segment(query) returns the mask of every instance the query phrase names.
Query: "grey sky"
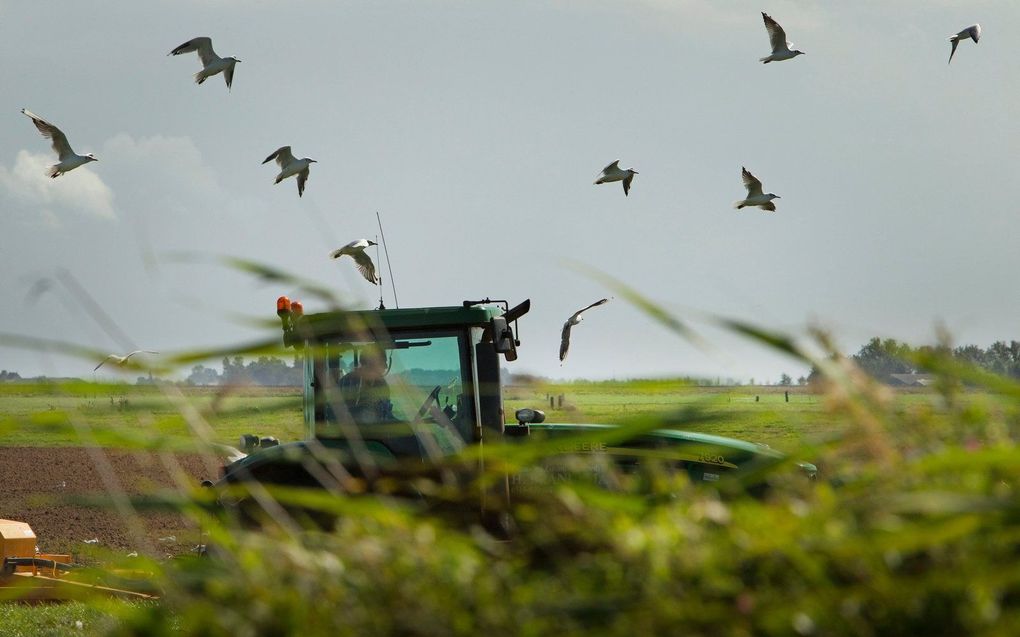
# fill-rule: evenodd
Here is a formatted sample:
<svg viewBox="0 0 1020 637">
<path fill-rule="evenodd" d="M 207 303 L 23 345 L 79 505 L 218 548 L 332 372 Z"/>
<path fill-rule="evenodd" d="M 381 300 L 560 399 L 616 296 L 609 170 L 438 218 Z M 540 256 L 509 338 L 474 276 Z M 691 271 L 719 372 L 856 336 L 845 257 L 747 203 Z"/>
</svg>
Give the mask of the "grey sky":
<svg viewBox="0 0 1020 637">
<path fill-rule="evenodd" d="M 695 310 L 734 316 L 803 335 L 807 323 L 825 325 L 849 351 L 874 334 L 928 342 L 939 320 L 963 343 L 1020 338 L 1020 297 L 1013 283 L 1020 264 L 1015 186 L 1020 138 L 1020 4 L 1012 0 L 949 2 L 910 0 L 841 3 L 684 0 L 519 2 L 16 2 L 0 0 L 0 262 L 0 331 L 56 337 L 111 351 L 122 350 L 59 288 L 27 309 L 21 301 L 34 281 L 60 267 L 70 271 L 139 347 L 168 351 L 247 340 L 256 332 L 235 315 L 273 318 L 275 297 L 292 292 L 213 265 L 167 260 L 176 251 L 244 256 L 332 285 L 368 308 L 376 290 L 328 252 L 355 238 L 376 236 L 375 210 L 383 215 L 401 306 L 442 305 L 485 296 L 533 301 L 533 310 L 521 323 L 522 348 L 515 369 L 559 377 L 622 377 L 682 373 L 767 380 L 807 369 L 707 328 L 714 351 L 701 353 L 620 300 L 589 312 L 573 334 L 570 356 L 562 368 L 557 359 L 560 326 L 574 310 L 608 294 L 604 287 L 564 265 L 570 259 L 602 269 L 686 318 Z M 25 107 L 63 128 L 77 153 L 94 152 L 101 160 L 52 181 L 42 175 L 55 158 L 21 109 Z M 217 53 L 240 58 L 230 93 L 219 75 L 196 87 L 197 55 L 167 56 L 169 49 L 199 34 L 212 36 Z M 88 376 L 95 363 L 0 348 L 0 367 L 21 372 Z M 286 143 L 296 155 L 316 158 L 303 200 L 292 180 L 273 186 L 276 167 L 259 162 Z M 778 19 L 804 57 L 763 66 L 756 60 L 769 52 L 760 10 Z M 780 196 L 775 214 L 731 208 L 742 196 L 742 164 Z M 591 185 L 601 168 L 616 159 L 639 172 L 626 199 L 619 184 Z M 985 29 L 980 43 L 963 42 L 950 67 L 948 36 L 976 21 Z"/>
</svg>

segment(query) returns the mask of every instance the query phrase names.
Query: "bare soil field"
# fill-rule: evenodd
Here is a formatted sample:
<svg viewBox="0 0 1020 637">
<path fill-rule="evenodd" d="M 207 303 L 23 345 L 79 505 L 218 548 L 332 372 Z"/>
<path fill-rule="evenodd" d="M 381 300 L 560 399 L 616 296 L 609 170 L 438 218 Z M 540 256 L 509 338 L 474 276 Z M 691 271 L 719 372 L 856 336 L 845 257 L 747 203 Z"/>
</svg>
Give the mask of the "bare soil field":
<svg viewBox="0 0 1020 637">
<path fill-rule="evenodd" d="M 200 542 L 200 530 L 180 513 L 162 510 L 139 510 L 135 516 L 124 516 L 113 507 L 84 505 L 75 498 L 101 498 L 112 492 L 120 492 L 133 496 L 180 489 L 178 479 L 196 484 L 203 478 L 215 479 L 219 464 L 215 457 L 192 454 L 155 454 L 134 451 L 75 447 L 0 447 L 0 518 L 24 521 L 30 524 L 43 552 L 72 554 L 77 557 L 97 551 L 107 550 L 125 554 L 131 551 L 162 557 L 187 551 Z M 98 539 L 98 543 L 86 544 L 86 540 Z"/>
</svg>

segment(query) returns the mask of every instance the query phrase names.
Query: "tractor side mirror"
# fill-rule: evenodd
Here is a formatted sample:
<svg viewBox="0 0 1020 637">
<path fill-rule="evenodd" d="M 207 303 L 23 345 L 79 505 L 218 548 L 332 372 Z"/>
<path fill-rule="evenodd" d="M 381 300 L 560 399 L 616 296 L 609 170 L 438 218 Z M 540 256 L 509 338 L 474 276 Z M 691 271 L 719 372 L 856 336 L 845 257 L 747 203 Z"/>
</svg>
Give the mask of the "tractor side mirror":
<svg viewBox="0 0 1020 637">
<path fill-rule="evenodd" d="M 517 359 L 516 345 L 512 329 L 509 325 L 505 317 L 499 316 L 491 319 L 490 326 L 494 347 L 497 353 L 502 353 L 507 361 L 513 361 Z"/>
</svg>

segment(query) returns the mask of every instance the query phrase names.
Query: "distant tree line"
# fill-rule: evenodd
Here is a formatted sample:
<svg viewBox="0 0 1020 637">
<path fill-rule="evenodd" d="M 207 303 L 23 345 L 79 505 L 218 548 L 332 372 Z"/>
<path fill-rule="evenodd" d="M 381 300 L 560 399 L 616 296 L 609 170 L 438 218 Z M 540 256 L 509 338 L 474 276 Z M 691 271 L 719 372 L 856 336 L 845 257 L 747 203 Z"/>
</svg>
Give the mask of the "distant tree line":
<svg viewBox="0 0 1020 637">
<path fill-rule="evenodd" d="M 299 386 L 303 384 L 303 365 L 297 357 L 290 366 L 280 358 L 263 356 L 246 363 L 243 357 L 238 355 L 232 358 L 224 357 L 222 361 L 222 372 L 218 372 L 214 369 L 200 365 L 194 366 L 186 380 L 187 385 L 218 385 L 249 384 L 267 386 Z"/>
<path fill-rule="evenodd" d="M 9 372 L 6 370 L 2 370 L 0 373 L 0 382 L 11 381 L 16 381 L 21 380 L 21 376 L 15 372 Z"/>
<path fill-rule="evenodd" d="M 883 339 L 874 337 L 850 358 L 865 372 L 880 382 L 891 384 L 895 382 L 894 374 L 919 374 L 928 372 L 911 361 L 919 354 L 938 352 L 949 355 L 956 360 L 978 366 L 990 372 L 1009 377 L 1020 379 L 1020 341 L 998 341 L 983 349 L 975 345 L 959 346 L 951 349 L 932 346 L 922 346 L 915 348 L 891 338 Z M 810 382 L 819 379 L 820 373 L 817 368 L 812 368 L 809 378 Z"/>
</svg>

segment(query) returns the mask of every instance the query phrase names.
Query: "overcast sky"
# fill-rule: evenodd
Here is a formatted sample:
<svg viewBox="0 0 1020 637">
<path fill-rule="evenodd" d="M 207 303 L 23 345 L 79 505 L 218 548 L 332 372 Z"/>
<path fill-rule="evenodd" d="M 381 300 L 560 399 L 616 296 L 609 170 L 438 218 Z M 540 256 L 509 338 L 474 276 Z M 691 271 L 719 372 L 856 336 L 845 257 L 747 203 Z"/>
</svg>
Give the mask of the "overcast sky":
<svg viewBox="0 0 1020 637">
<path fill-rule="evenodd" d="M 556 360 L 560 328 L 571 312 L 611 292 L 567 264 L 579 261 L 612 275 L 686 319 L 713 312 L 801 335 L 810 324 L 828 328 L 849 353 L 873 335 L 930 343 L 940 322 L 963 344 L 1020 339 L 1017 178 L 1020 147 L 1020 4 L 1016 0 L 809 2 L 547 0 L 542 2 L 132 1 L 0 1 L 0 332 L 59 338 L 110 352 L 124 350 L 59 283 L 28 306 L 24 299 L 34 282 L 65 268 L 137 347 L 169 352 L 249 340 L 259 332 L 241 317 L 273 319 L 277 295 L 295 293 L 212 263 L 174 260 L 180 251 L 255 259 L 333 287 L 359 307 L 374 306 L 376 291 L 348 263 L 329 260 L 329 251 L 353 239 L 376 236 L 375 210 L 382 214 L 401 306 L 448 305 L 475 298 L 532 299 L 532 312 L 520 322 L 522 347 L 513 369 L 557 377 L 625 377 L 683 374 L 765 380 L 806 373 L 805 367 L 697 323 L 713 347 L 706 353 L 677 338 L 621 299 L 587 313 L 563 367 Z M 24 106 L 62 128 L 78 153 L 94 152 L 101 160 L 52 181 L 42 173 L 56 158 L 25 115 Z M 219 75 L 197 87 L 198 56 L 166 57 L 171 48 L 198 35 L 211 35 L 218 55 L 239 57 L 231 93 Z M 95 362 L 0 347 L 0 367 L 20 372 L 90 376 Z M 282 144 L 316 160 L 302 200 L 292 179 L 273 186 L 276 165 L 259 162 Z M 747 165 L 779 199 L 776 213 L 731 208 L 743 195 L 740 168 Z M 759 64 L 769 50 L 761 9 L 779 21 L 803 56 L 781 63 Z M 592 185 L 602 167 L 616 159 L 639 171 L 627 198 L 619 184 Z M 950 67 L 948 36 L 976 21 L 983 26 L 981 42 L 963 42 Z"/>
</svg>

